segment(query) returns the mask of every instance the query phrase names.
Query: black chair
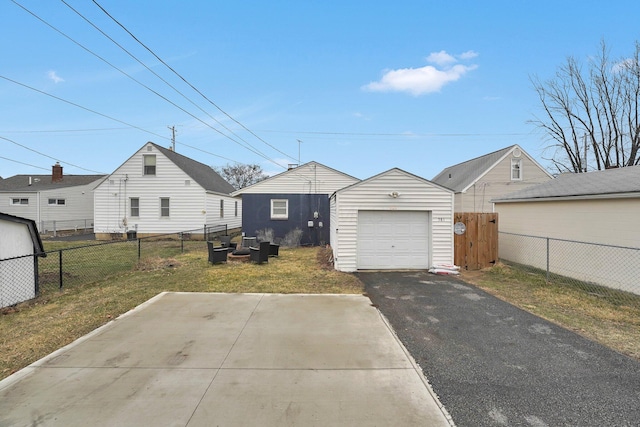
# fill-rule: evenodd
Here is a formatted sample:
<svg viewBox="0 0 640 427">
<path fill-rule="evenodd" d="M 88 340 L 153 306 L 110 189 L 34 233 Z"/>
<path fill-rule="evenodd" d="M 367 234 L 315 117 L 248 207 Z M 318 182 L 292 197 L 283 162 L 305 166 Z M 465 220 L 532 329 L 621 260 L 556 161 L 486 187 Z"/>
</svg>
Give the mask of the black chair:
<svg viewBox="0 0 640 427">
<path fill-rule="evenodd" d="M 268 262 L 268 259 L 270 247 L 270 242 L 260 242 L 258 247 L 250 247 L 250 261 L 260 264 Z"/>
<path fill-rule="evenodd" d="M 274 243 L 270 243 L 269 250 L 269 256 L 274 257 L 278 257 L 279 255 L 279 245 Z"/>
<path fill-rule="evenodd" d="M 208 253 L 208 262 L 212 264 L 216 264 L 225 262 L 226 264 L 227 260 L 228 248 L 222 247 L 215 247 L 212 242 L 207 241 Z"/>
<path fill-rule="evenodd" d="M 230 251 L 234 251 L 237 247 L 237 243 L 233 242 L 231 242 L 231 237 L 226 235 L 224 236 L 220 236 L 220 238 L 221 246 L 228 249 Z"/>
</svg>

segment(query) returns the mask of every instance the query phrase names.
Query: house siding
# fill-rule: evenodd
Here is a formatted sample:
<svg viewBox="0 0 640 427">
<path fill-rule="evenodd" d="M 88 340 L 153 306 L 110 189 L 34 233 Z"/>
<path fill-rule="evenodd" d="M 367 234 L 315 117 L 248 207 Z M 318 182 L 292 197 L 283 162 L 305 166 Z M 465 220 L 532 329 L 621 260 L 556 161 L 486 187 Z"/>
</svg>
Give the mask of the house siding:
<svg viewBox="0 0 640 427">
<path fill-rule="evenodd" d="M 165 156 L 157 150 L 147 151 L 146 145 L 97 187 L 94 194 L 95 233 L 123 233 L 129 230 L 136 230 L 140 235 L 170 233 L 200 228 L 206 223 L 206 194 L 203 188 Z M 156 175 L 143 175 L 143 156 L 147 154 L 156 154 Z M 160 198 L 170 198 L 170 216 L 164 219 L 160 214 Z M 130 217 L 130 198 L 139 198 L 140 217 Z"/>
<path fill-rule="evenodd" d="M 258 230 L 267 229 L 273 229 L 275 241 L 283 239 L 288 232 L 296 228 L 300 229 L 303 233 L 301 241 L 301 245 L 320 245 L 329 242 L 330 219 L 329 212 L 329 194 L 294 194 L 274 193 L 272 194 L 243 194 L 243 202 L 242 229 L 248 235 L 256 235 Z M 288 220 L 271 219 L 271 199 L 288 199 Z M 313 221 L 313 227 L 308 227 L 308 221 Z M 318 212 L 318 218 L 314 218 L 314 212 Z"/>
<path fill-rule="evenodd" d="M 314 162 L 309 163 L 282 173 L 241 190 L 237 193 L 244 194 L 292 194 L 296 193 L 305 194 L 329 194 L 354 183 L 359 180 Z"/>
<path fill-rule="evenodd" d="M 512 192 L 521 190 L 526 187 L 544 182 L 552 178 L 543 169 L 528 156 L 523 153 L 519 159 L 522 159 L 521 176 L 522 180 L 511 180 L 511 159 L 516 158 L 510 153 L 500 161 L 484 175 L 481 177 L 465 191 L 455 195 L 455 204 L 454 208 L 456 212 L 493 212 L 493 205 L 490 200 Z"/>
<path fill-rule="evenodd" d="M 334 219 L 331 231 L 335 268 L 342 271 L 351 272 L 357 270 L 357 249 L 358 211 L 373 211 L 377 210 L 398 211 L 423 211 L 430 212 L 431 223 L 430 238 L 430 264 L 453 263 L 453 193 L 434 184 L 397 170 L 392 170 L 371 179 L 337 192 L 331 199 L 331 214 Z M 388 197 L 393 190 L 402 194 L 397 198 Z"/>
<path fill-rule="evenodd" d="M 207 226 L 226 225 L 229 230 L 240 229 L 242 225 L 242 199 L 218 194 L 206 194 L 206 222 Z M 220 218 L 220 200 L 224 200 L 224 216 Z M 237 215 L 235 215 L 235 203 L 238 203 Z"/>
<path fill-rule="evenodd" d="M 551 273 L 630 292 L 638 293 L 637 280 L 640 275 L 640 264 L 637 259 L 640 254 L 640 226 L 637 221 L 637 216 L 640 211 L 640 198 L 615 199 L 578 200 L 496 203 L 496 210 L 500 215 L 499 255 L 501 259 L 535 267 L 544 270 L 548 268 Z M 517 236 L 506 233 L 522 234 L 539 238 Z M 585 242 L 590 244 L 574 243 Z"/>
</svg>

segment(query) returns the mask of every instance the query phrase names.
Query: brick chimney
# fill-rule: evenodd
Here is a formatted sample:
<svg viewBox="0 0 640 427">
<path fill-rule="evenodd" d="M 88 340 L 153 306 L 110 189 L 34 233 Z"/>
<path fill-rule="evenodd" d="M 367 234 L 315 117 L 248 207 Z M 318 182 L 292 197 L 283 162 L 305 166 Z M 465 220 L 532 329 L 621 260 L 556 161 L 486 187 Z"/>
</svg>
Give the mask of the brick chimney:
<svg viewBox="0 0 640 427">
<path fill-rule="evenodd" d="M 52 181 L 53 183 L 62 181 L 63 179 L 63 168 L 58 161 L 56 164 L 52 166 Z"/>
</svg>

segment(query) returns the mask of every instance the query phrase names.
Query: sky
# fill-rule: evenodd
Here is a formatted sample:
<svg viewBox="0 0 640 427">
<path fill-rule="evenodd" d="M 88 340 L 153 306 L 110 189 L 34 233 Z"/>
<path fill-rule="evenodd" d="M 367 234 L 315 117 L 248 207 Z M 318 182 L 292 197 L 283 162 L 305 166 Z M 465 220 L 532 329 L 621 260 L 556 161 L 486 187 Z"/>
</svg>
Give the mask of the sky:
<svg viewBox="0 0 640 427">
<path fill-rule="evenodd" d="M 606 42 L 614 59 L 630 55 L 640 37 L 640 2 L 633 0 L 406 1 L 384 2 L 332 0 L 283 1 L 1 0 L 0 9 L 0 178 L 21 174 L 48 174 L 57 160 L 68 174 L 110 174 L 149 140 L 169 148 L 174 128 L 176 152 L 216 168 L 232 163 L 258 164 L 270 175 L 285 171 L 288 165 L 316 161 L 362 180 L 395 167 L 431 180 L 444 168 L 517 143 L 544 167 L 550 167 L 547 138 L 530 121 L 544 114 L 530 78 L 550 79 L 570 55 L 585 63 Z"/>
</svg>

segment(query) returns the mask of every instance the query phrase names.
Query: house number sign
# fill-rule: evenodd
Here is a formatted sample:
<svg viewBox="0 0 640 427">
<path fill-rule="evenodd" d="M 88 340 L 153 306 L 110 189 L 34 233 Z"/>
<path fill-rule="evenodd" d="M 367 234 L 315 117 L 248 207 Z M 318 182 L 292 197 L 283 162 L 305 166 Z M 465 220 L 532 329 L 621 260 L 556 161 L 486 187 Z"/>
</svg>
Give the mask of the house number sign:
<svg viewBox="0 0 640 427">
<path fill-rule="evenodd" d="M 456 222 L 454 225 L 454 233 L 458 235 L 461 235 L 465 233 L 466 229 L 466 227 L 464 223 L 460 222 Z"/>
</svg>

